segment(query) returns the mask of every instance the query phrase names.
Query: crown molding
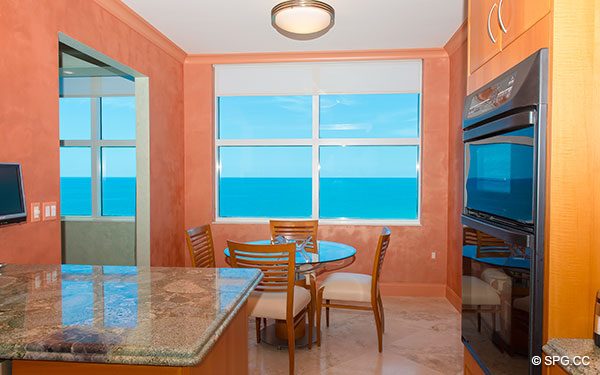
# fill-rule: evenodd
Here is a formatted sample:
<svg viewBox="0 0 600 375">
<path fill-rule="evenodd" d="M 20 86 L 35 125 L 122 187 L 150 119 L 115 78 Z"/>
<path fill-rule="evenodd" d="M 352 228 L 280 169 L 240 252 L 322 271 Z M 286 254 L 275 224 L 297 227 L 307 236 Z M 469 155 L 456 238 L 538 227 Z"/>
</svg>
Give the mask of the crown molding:
<svg viewBox="0 0 600 375">
<path fill-rule="evenodd" d="M 139 15 L 120 0 L 94 0 L 97 4 L 130 27 L 159 48 L 181 63 L 185 61 L 187 53 Z"/>
<path fill-rule="evenodd" d="M 443 48 L 429 48 L 427 49 L 400 49 L 378 50 L 335 51 L 293 52 L 245 53 L 217 54 L 191 54 L 186 57 L 185 64 L 228 64 L 251 63 L 301 62 L 349 61 L 358 60 L 384 60 L 407 59 L 442 58 L 449 56 Z"/>
<path fill-rule="evenodd" d="M 459 48 L 465 43 L 467 42 L 468 30 L 468 23 L 466 20 L 457 30 L 452 36 L 446 44 L 444 48 L 448 55 L 452 55 Z"/>
</svg>

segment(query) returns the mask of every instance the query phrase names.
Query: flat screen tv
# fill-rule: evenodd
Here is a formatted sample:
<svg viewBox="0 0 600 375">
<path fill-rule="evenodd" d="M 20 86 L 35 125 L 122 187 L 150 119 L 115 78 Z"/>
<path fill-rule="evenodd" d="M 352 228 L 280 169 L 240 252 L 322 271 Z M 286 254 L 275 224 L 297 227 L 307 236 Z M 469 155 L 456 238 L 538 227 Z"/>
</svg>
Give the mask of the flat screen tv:
<svg viewBox="0 0 600 375">
<path fill-rule="evenodd" d="M 21 169 L 20 164 L 0 163 L 0 225 L 19 222 L 26 221 L 27 217 L 25 199 Z"/>
</svg>

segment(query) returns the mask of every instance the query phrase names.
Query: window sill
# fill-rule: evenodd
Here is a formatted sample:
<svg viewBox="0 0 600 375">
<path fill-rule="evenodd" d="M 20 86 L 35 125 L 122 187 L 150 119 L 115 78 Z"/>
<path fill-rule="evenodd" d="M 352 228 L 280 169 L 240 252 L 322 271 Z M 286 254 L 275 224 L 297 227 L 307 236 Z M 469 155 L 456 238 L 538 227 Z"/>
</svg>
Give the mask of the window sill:
<svg viewBox="0 0 600 375">
<path fill-rule="evenodd" d="M 409 227 L 419 227 L 421 224 L 419 219 L 415 220 L 383 219 L 374 219 L 370 220 L 366 219 L 319 219 L 319 225 L 341 225 L 364 226 L 385 226 L 396 227 L 400 226 Z M 268 224 L 270 219 L 260 218 L 216 218 L 212 224 Z M 290 218 L 280 219 L 283 220 L 312 220 L 305 218 L 296 219 Z"/>
<path fill-rule="evenodd" d="M 135 217 L 102 217 L 80 216 L 61 216 L 61 221 L 64 222 L 111 222 L 115 223 L 116 222 L 131 223 L 135 222 Z"/>
</svg>

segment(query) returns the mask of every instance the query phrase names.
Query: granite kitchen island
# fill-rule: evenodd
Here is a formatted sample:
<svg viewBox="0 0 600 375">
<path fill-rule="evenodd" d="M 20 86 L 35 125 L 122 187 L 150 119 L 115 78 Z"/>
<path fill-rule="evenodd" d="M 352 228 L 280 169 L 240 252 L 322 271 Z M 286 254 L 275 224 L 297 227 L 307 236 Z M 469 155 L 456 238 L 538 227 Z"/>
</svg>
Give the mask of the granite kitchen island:
<svg viewBox="0 0 600 375">
<path fill-rule="evenodd" d="M 10 265 L 0 268 L 0 359 L 13 359 L 13 374 L 149 374 L 243 374 L 248 372 L 246 299 L 262 277 L 261 271 L 250 269 L 217 269 L 63 265 Z"/>
</svg>

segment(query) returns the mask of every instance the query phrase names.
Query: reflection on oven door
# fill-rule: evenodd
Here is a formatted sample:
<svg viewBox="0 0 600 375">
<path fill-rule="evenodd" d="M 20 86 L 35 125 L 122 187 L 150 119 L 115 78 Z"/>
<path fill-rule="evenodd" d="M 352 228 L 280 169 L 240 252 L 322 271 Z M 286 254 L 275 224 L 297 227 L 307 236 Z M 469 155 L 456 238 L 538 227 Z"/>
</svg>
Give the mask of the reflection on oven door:
<svg viewBox="0 0 600 375">
<path fill-rule="evenodd" d="M 463 302 L 462 321 L 462 337 L 473 352 L 488 368 L 494 374 L 528 374 L 528 364 L 530 297 L 530 250 L 511 246 L 496 238 L 477 230 L 465 227 L 463 233 L 463 266 L 462 289 Z"/>
</svg>

